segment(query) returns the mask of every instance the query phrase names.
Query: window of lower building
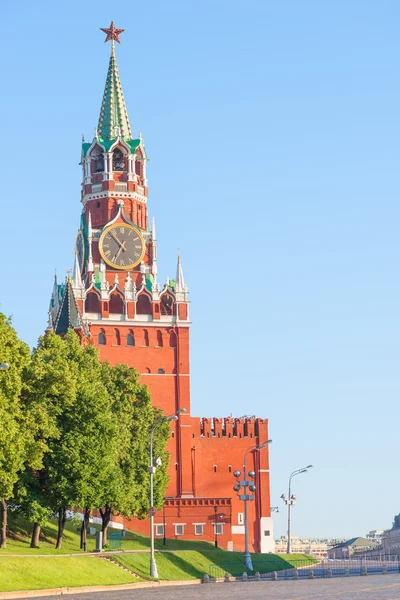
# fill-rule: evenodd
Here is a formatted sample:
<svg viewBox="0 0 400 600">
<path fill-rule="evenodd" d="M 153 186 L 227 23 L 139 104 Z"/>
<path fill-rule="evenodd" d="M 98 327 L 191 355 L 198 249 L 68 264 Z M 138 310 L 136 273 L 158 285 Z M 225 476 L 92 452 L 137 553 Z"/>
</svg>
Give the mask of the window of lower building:
<svg viewBox="0 0 400 600">
<path fill-rule="evenodd" d="M 214 523 L 214 534 L 217 535 L 222 535 L 223 533 L 223 524 L 218 523 Z"/>
<path fill-rule="evenodd" d="M 204 525 L 202 524 L 195 524 L 195 535 L 203 535 L 203 529 Z"/>
<path fill-rule="evenodd" d="M 162 524 L 156 524 L 156 536 L 164 536 L 164 525 Z"/>
<path fill-rule="evenodd" d="M 270 536 L 270 530 L 264 530 L 264 536 Z"/>
<path fill-rule="evenodd" d="M 175 536 L 184 535 L 184 525 L 182 524 L 176 524 L 175 527 Z"/>
</svg>

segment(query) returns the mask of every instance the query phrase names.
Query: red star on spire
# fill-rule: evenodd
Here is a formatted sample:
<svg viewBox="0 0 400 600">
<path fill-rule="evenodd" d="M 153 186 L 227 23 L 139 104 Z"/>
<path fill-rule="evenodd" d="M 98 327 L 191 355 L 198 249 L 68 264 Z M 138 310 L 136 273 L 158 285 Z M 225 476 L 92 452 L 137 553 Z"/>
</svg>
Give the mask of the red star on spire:
<svg viewBox="0 0 400 600">
<path fill-rule="evenodd" d="M 114 42 L 114 40 L 120 43 L 119 35 L 126 30 L 122 29 L 117 29 L 115 26 L 113 20 L 109 28 L 100 28 L 107 36 L 105 40 L 105 43 L 111 40 Z"/>
</svg>

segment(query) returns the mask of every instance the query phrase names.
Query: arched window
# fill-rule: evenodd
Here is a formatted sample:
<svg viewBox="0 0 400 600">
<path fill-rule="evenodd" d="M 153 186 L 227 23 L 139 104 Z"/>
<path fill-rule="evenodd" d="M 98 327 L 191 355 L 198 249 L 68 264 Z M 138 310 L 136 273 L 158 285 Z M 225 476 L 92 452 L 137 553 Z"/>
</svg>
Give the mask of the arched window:
<svg viewBox="0 0 400 600">
<path fill-rule="evenodd" d="M 173 315 L 174 307 L 174 300 L 172 296 L 166 293 L 162 296 L 161 303 L 161 314 L 164 315 Z"/>
<path fill-rule="evenodd" d="M 106 345 L 106 338 L 105 334 L 104 329 L 101 329 L 98 335 L 98 345 Z"/>
<path fill-rule="evenodd" d="M 158 370 L 158 374 L 165 374 L 165 370 L 163 368 L 159 368 Z"/>
<path fill-rule="evenodd" d="M 228 467 L 228 472 L 231 473 L 232 471 L 232 467 L 230 464 Z"/>
<path fill-rule="evenodd" d="M 114 329 L 114 344 L 118 346 L 121 344 L 121 340 L 120 333 L 118 329 Z"/>
<path fill-rule="evenodd" d="M 104 170 L 104 156 L 101 152 L 96 158 L 96 162 L 95 165 L 96 169 L 96 173 L 99 172 L 103 172 Z"/>
<path fill-rule="evenodd" d="M 85 303 L 85 312 L 100 312 L 100 301 L 98 295 L 94 292 L 89 292 L 86 298 Z"/>
<path fill-rule="evenodd" d="M 145 372 L 149 374 L 151 373 L 150 369 L 146 367 Z"/>
<path fill-rule="evenodd" d="M 136 157 L 135 164 L 135 172 L 138 176 L 142 177 L 142 171 L 143 173 L 142 165 L 142 161 L 138 158 L 140 157 Z"/>
<path fill-rule="evenodd" d="M 143 331 L 143 345 L 147 347 L 149 346 L 149 335 L 147 330 L 145 328 Z"/>
<path fill-rule="evenodd" d="M 133 330 L 129 330 L 129 332 L 127 336 L 127 346 L 135 346 L 135 341 L 134 334 Z"/>
<path fill-rule="evenodd" d="M 124 157 L 120 149 L 117 148 L 113 153 L 113 171 L 124 171 Z"/>
<path fill-rule="evenodd" d="M 112 314 L 123 314 L 124 310 L 124 306 L 122 296 L 118 293 L 116 292 L 111 295 L 110 300 L 110 308 L 109 312 Z"/>
<path fill-rule="evenodd" d="M 218 472 L 217 471 L 217 466 L 215 465 L 214 464 L 213 469 L 214 473 Z"/>
<path fill-rule="evenodd" d="M 171 331 L 169 335 L 169 345 L 171 348 L 175 348 L 176 346 L 176 333 L 173 331 Z"/>
<path fill-rule="evenodd" d="M 163 347 L 163 339 L 162 332 L 159 330 L 158 329 L 156 334 L 157 336 L 157 347 Z"/>
<path fill-rule="evenodd" d="M 147 294 L 143 293 L 141 293 L 137 301 L 136 308 L 136 314 L 150 314 L 151 310 L 150 300 Z"/>
</svg>

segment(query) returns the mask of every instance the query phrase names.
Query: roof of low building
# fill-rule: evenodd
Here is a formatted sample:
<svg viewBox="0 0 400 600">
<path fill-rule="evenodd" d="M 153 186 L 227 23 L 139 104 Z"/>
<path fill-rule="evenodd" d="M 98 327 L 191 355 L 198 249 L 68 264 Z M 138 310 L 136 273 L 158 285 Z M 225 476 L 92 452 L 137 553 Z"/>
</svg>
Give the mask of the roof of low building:
<svg viewBox="0 0 400 600">
<path fill-rule="evenodd" d="M 348 540 L 331 548 L 332 550 L 335 549 L 352 546 L 353 547 L 362 547 L 371 546 L 371 540 L 364 538 L 360 537 L 356 537 Z"/>
</svg>

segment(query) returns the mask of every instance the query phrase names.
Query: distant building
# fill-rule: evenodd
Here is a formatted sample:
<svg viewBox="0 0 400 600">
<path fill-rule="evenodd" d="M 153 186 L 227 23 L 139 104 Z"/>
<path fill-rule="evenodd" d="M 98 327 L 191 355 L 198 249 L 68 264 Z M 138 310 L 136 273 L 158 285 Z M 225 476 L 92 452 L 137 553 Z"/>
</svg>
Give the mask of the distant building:
<svg viewBox="0 0 400 600">
<path fill-rule="evenodd" d="M 325 539 L 317 539 L 305 538 L 291 537 L 291 545 L 293 553 L 302 553 L 322 558 L 326 556 L 328 549 L 328 544 L 329 540 Z M 283 536 L 275 541 L 275 552 L 280 553 L 286 553 L 287 549 L 287 536 Z"/>
<path fill-rule="evenodd" d="M 386 554 L 400 554 L 400 514 L 394 517 L 394 522 L 392 528 L 389 530 L 385 531 L 383 538 L 383 552 Z"/>
<path fill-rule="evenodd" d="M 328 558 L 337 559 L 349 558 L 351 556 L 358 553 L 363 552 L 374 549 L 377 545 L 370 539 L 359 537 L 355 537 L 357 538 L 352 538 L 333 547 L 328 550 Z"/>
<path fill-rule="evenodd" d="M 382 540 L 384 536 L 385 532 L 385 530 L 373 530 L 366 534 L 366 539 L 368 539 L 372 541 L 377 546 L 378 546 L 382 544 Z"/>
</svg>

